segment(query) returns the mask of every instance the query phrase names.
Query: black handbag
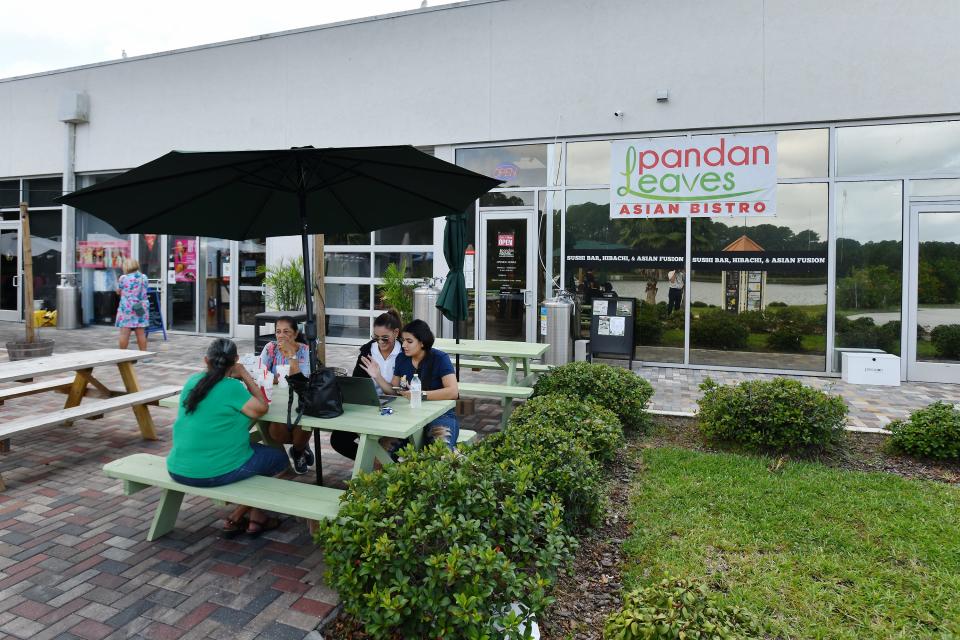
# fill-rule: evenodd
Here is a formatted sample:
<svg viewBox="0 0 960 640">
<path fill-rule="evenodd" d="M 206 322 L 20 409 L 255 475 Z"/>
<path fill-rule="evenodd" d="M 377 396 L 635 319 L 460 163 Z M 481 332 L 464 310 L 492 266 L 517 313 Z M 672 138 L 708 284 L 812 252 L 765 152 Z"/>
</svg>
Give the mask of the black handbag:
<svg viewBox="0 0 960 640">
<path fill-rule="evenodd" d="M 300 373 L 287 376 L 288 385 L 293 392 L 288 395 L 287 420 L 287 428 L 291 429 L 298 424 L 304 415 L 325 419 L 334 418 L 343 414 L 343 403 L 342 394 L 333 368 L 320 367 L 307 377 Z M 292 418 L 292 407 L 294 394 L 298 400 L 295 419 Z"/>
</svg>

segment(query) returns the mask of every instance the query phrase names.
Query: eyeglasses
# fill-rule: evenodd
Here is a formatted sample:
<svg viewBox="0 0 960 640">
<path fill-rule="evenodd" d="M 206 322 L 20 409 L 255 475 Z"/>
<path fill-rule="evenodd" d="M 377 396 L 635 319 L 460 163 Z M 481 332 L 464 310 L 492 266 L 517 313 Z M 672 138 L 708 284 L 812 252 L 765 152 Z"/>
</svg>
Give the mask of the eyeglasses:
<svg viewBox="0 0 960 640">
<path fill-rule="evenodd" d="M 393 338 L 389 336 L 378 336 L 374 335 L 370 337 L 372 340 L 381 342 L 386 344 L 390 342 Z"/>
</svg>

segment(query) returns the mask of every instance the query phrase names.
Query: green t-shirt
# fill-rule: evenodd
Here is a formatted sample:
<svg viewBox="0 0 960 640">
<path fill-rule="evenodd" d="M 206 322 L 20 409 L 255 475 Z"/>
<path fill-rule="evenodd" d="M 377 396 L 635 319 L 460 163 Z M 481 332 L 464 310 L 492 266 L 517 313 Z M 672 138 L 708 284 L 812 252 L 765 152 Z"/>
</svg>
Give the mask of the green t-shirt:
<svg viewBox="0 0 960 640">
<path fill-rule="evenodd" d="M 173 445 L 167 460 L 168 471 L 185 477 L 201 479 L 216 477 L 232 471 L 243 465 L 253 454 L 249 439 L 250 418 L 241 413 L 241 409 L 251 396 L 242 382 L 233 378 L 226 378 L 217 383 L 199 403 L 193 413 L 188 414 L 182 403 L 204 374 L 196 374 L 189 379 L 182 391 L 178 416 L 173 426 Z"/>
</svg>

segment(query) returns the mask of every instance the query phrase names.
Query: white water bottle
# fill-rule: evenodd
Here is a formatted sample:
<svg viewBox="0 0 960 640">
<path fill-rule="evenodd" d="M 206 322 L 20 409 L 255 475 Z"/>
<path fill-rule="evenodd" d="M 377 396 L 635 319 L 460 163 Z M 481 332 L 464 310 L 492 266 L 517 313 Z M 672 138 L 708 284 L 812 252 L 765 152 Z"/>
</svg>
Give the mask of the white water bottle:
<svg viewBox="0 0 960 640">
<path fill-rule="evenodd" d="M 410 404 L 411 408 L 417 408 L 421 407 L 422 397 L 422 385 L 418 374 L 414 374 L 410 384 Z"/>
</svg>

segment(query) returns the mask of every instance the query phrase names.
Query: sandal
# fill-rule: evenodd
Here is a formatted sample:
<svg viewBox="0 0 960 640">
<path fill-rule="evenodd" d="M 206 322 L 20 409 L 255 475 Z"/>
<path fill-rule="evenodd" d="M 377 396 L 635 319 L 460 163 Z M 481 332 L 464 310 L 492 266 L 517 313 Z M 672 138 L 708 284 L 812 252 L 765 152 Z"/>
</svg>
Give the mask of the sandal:
<svg viewBox="0 0 960 640">
<path fill-rule="evenodd" d="M 225 523 L 221 531 L 223 538 L 228 539 L 234 538 L 248 529 L 249 523 L 248 518 L 245 516 L 235 520 L 230 517 L 225 518 Z"/>
<path fill-rule="evenodd" d="M 265 532 L 277 529 L 282 524 L 279 518 L 275 516 L 270 516 L 265 520 L 261 522 L 250 519 L 247 525 L 246 532 L 248 536 L 255 538 Z"/>
</svg>

